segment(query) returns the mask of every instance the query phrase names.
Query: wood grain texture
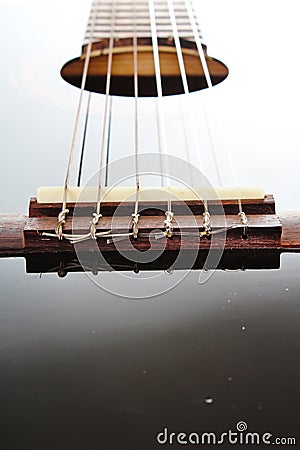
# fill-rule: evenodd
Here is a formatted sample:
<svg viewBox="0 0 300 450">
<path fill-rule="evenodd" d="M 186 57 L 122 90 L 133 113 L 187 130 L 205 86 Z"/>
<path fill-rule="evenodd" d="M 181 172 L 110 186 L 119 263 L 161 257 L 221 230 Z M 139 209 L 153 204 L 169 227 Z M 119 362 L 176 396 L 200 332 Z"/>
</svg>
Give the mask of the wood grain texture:
<svg viewBox="0 0 300 450">
<path fill-rule="evenodd" d="M 248 238 L 242 239 L 242 227 L 229 229 L 223 233 L 213 235 L 210 239 L 203 236 L 200 240 L 198 229 L 203 230 L 203 216 L 176 216 L 173 223 L 174 229 L 174 235 L 172 239 L 161 238 L 156 240 L 153 235 L 150 243 L 149 235 L 156 234 L 164 230 L 164 216 L 141 216 L 139 220 L 139 234 L 138 239 L 128 238 L 117 242 L 116 247 L 113 243 L 107 243 L 107 237 L 99 238 L 96 242 L 90 239 L 81 243 L 76 244 L 76 249 L 82 251 L 87 250 L 94 251 L 99 249 L 106 252 L 115 252 L 117 246 L 119 250 L 126 251 L 132 248 L 142 251 L 151 249 L 159 252 L 163 249 L 173 251 L 183 250 L 232 249 L 255 249 L 272 248 L 276 249 L 280 248 L 281 228 L 280 221 L 276 215 L 249 215 Z M 60 241 L 56 238 L 43 236 L 43 232 L 53 232 L 57 223 L 57 219 L 53 217 L 45 217 L 43 218 L 29 218 L 24 231 L 26 242 L 26 248 L 28 252 L 38 249 L 43 252 L 60 251 L 64 252 L 72 251 L 73 247 L 67 240 Z M 111 230 L 115 233 L 127 233 L 131 231 L 131 216 L 121 216 L 119 217 L 102 217 L 97 228 L 98 232 Z M 78 217 L 73 220 L 69 216 L 64 227 L 64 232 L 70 234 L 88 234 L 90 225 L 90 218 L 84 217 Z M 213 231 L 239 224 L 237 216 L 227 216 L 225 224 L 223 216 L 211 216 Z M 186 233 L 181 236 L 181 232 Z"/>
<path fill-rule="evenodd" d="M 282 228 L 281 249 L 284 250 L 292 250 L 294 251 L 298 249 L 300 250 L 300 210 L 290 210 L 288 211 L 283 211 L 279 212 L 279 218 L 282 224 Z"/>
<path fill-rule="evenodd" d="M 275 214 L 275 202 L 273 196 L 269 194 L 262 200 L 243 200 L 243 209 L 246 214 L 260 215 L 265 214 Z M 34 196 L 30 199 L 29 210 L 29 217 L 57 217 L 61 210 L 61 204 L 55 204 L 51 203 L 39 204 Z M 213 215 L 217 214 L 237 215 L 239 211 L 237 201 L 223 200 L 221 206 L 220 202 L 209 201 L 209 209 Z M 112 216 L 118 207 L 118 214 L 126 216 L 130 216 L 134 207 L 133 203 L 125 202 L 121 203 L 102 203 L 101 208 L 103 216 Z M 180 202 L 172 201 L 172 209 L 175 215 L 186 214 L 187 206 L 194 215 L 203 214 L 204 210 L 203 203 L 192 201 Z M 155 207 L 148 203 L 140 202 L 139 206 L 144 215 L 150 216 L 159 215 L 163 216 L 167 206 L 166 202 L 156 202 Z M 83 203 L 75 209 L 77 215 L 91 217 L 95 209 L 95 203 Z M 68 202 L 69 216 L 72 216 L 76 205 Z"/>
<path fill-rule="evenodd" d="M 19 214 L 0 214 L 0 250 L 11 250 L 11 251 L 23 249 L 25 245 L 24 230 L 27 218 L 25 215 Z"/>
<path fill-rule="evenodd" d="M 279 217 L 271 215 L 261 216 L 249 216 L 250 223 L 249 238 L 245 240 L 241 238 L 241 229 L 230 230 L 227 234 L 225 249 L 240 252 L 255 250 L 261 250 L 265 252 L 274 250 L 281 252 L 289 251 L 300 252 L 300 210 L 293 211 L 280 211 Z M 56 224 L 56 218 L 29 218 L 21 214 L 1 214 L 0 219 L 0 257 L 33 254 L 74 253 L 74 247 L 68 242 L 64 241 L 60 242 L 55 238 L 42 238 L 40 232 L 44 230 L 53 231 Z M 148 237 L 150 229 L 163 229 L 163 216 L 150 217 L 144 216 L 140 220 L 141 237 L 131 245 L 146 249 L 150 247 Z M 195 247 L 195 238 L 190 236 L 181 241 L 180 236 L 176 236 L 171 240 L 162 239 L 155 243 L 156 249 L 160 249 L 165 240 L 167 245 L 166 250 L 171 251 L 178 250 L 179 245 L 187 250 Z M 200 251 L 207 251 L 211 246 L 217 248 L 223 244 L 224 236 L 215 236 L 212 241 L 205 238 L 201 239 Z M 77 225 L 77 231 L 87 232 L 90 217 L 81 217 Z M 101 240 L 98 244 L 102 251 L 106 251 L 113 255 L 115 248 L 113 244 L 107 245 L 105 240 Z M 122 230 L 127 229 L 130 224 L 130 217 L 121 217 L 117 225 Z M 182 229 L 192 229 L 194 225 L 194 218 L 184 218 L 184 223 L 180 225 Z M 95 251 L 95 242 L 88 241 L 82 244 L 82 250 Z M 110 226 L 110 219 L 106 217 L 103 221 L 103 229 Z M 71 231 L 71 223 L 69 218 L 66 225 L 66 231 Z M 202 218 L 198 216 L 196 223 L 200 228 Z M 218 221 L 216 217 L 212 217 L 214 226 L 218 226 Z M 117 244 L 124 249 L 129 241 Z M 282 235 L 280 239 L 280 222 L 282 226 Z M 236 217 L 231 217 L 230 221 L 236 221 Z M 181 222 L 179 216 L 176 221 Z M 175 232 L 177 231 L 175 222 Z"/>
</svg>

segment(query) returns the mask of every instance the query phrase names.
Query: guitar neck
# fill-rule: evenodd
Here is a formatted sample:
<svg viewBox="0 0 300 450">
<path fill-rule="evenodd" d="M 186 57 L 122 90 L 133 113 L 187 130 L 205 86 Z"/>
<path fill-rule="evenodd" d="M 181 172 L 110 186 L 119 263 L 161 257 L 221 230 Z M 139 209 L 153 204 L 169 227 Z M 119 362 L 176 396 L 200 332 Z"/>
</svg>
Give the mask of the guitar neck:
<svg viewBox="0 0 300 450">
<path fill-rule="evenodd" d="M 173 35 L 173 29 L 168 0 L 140 0 L 136 2 L 125 0 L 94 0 L 92 6 L 88 22 L 84 40 L 84 44 L 87 44 L 90 40 L 95 41 L 109 38 L 112 31 L 116 39 L 122 39 L 132 37 L 134 29 L 137 37 L 151 37 L 151 10 L 154 12 L 156 25 L 157 34 L 159 38 L 167 38 Z M 203 43 L 203 41 L 198 23 L 191 0 L 177 0 L 171 4 L 174 11 L 178 33 L 181 38 L 189 40 L 194 38 L 194 30 L 190 19 L 192 13 L 197 29 Z"/>
<path fill-rule="evenodd" d="M 207 55 L 207 49 L 200 32 L 199 26 L 191 0 L 140 0 L 136 2 L 125 0 L 93 0 L 84 40 L 81 57 L 71 60 L 62 68 L 61 75 L 69 83 L 80 88 L 84 71 L 84 61 L 90 48 L 87 77 L 84 83 L 85 90 L 100 93 L 106 93 L 107 72 L 110 72 L 110 95 L 133 96 L 134 58 L 134 52 L 137 51 L 138 96 L 158 96 L 160 90 L 157 85 L 157 80 L 161 78 L 162 90 L 162 95 L 173 95 L 185 93 L 187 89 L 183 90 L 183 83 L 188 84 L 189 92 L 197 91 L 222 82 L 228 76 L 228 69 L 222 62 Z M 108 54 L 113 55 L 110 70 L 108 70 L 109 61 Z"/>
</svg>

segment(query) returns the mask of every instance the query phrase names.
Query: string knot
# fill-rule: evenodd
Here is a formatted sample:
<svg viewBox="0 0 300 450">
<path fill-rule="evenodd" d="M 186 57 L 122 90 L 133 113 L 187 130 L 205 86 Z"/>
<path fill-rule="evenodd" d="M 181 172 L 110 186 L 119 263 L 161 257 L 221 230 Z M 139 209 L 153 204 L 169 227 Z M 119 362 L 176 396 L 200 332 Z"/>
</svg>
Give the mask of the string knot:
<svg viewBox="0 0 300 450">
<path fill-rule="evenodd" d="M 174 216 L 174 213 L 170 211 L 166 211 L 165 214 L 166 218 L 164 222 L 165 229 L 165 233 L 168 238 L 172 238 L 173 234 L 173 224 L 172 224 Z"/>
<path fill-rule="evenodd" d="M 133 238 L 136 239 L 138 238 L 138 231 L 139 233 L 138 223 L 140 215 L 135 213 L 133 214 L 132 215 L 132 226 Z"/>
<path fill-rule="evenodd" d="M 243 226 L 243 237 L 247 237 L 248 225 L 248 219 L 246 215 L 242 210 L 238 215 L 240 217 L 240 221 Z"/>
<path fill-rule="evenodd" d="M 211 232 L 211 217 L 209 212 L 207 211 L 206 210 L 203 214 L 203 221 L 204 235 L 206 236 L 210 236 Z"/>
<path fill-rule="evenodd" d="M 63 233 L 63 227 L 66 221 L 66 216 L 69 212 L 69 210 L 67 209 L 65 209 L 61 211 L 58 216 L 58 223 L 55 230 L 55 234 L 56 234 L 59 240 L 62 240 L 64 236 Z"/>
<path fill-rule="evenodd" d="M 97 230 L 97 226 L 99 221 L 103 214 L 93 213 L 93 217 L 91 221 L 90 222 L 91 226 L 90 227 L 90 234 L 92 239 L 95 240 L 96 240 L 97 236 L 96 237 Z"/>
</svg>

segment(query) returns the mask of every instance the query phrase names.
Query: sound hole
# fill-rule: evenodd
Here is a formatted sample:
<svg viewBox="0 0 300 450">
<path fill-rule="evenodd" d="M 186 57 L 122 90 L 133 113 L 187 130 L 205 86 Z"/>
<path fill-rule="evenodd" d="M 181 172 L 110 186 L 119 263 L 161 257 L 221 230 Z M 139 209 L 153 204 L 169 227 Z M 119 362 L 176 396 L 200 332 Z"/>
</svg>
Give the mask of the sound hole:
<svg viewBox="0 0 300 450">
<path fill-rule="evenodd" d="M 132 39 L 120 39 L 114 43 L 110 94 L 120 96 L 134 96 L 133 85 L 134 87 L 133 76 L 134 71 Z M 159 52 L 161 72 L 163 95 L 174 95 L 184 93 L 178 60 L 173 39 L 159 39 Z M 151 39 L 138 39 L 138 68 L 139 96 L 148 96 L 153 97 L 157 96 L 154 59 Z M 85 88 L 88 92 L 105 93 L 106 85 L 108 58 L 108 40 L 103 40 L 93 44 L 92 51 Z M 198 52 L 196 44 L 182 39 L 181 44 L 187 78 L 190 92 L 201 90 L 207 88 L 207 84 Z M 61 71 L 62 78 L 80 89 L 85 58 L 86 47 L 83 47 L 82 57 L 73 59 L 64 65 Z M 213 86 L 224 80 L 228 74 L 228 69 L 223 63 L 207 55 L 204 47 L 207 63 Z"/>
</svg>

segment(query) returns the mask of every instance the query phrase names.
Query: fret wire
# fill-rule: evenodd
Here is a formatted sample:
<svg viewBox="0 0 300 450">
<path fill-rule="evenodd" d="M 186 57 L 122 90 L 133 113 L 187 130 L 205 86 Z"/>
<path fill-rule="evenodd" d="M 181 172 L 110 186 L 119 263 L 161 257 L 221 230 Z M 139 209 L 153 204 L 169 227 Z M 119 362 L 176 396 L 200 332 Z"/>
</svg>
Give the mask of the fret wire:
<svg viewBox="0 0 300 450">
<path fill-rule="evenodd" d="M 105 11 L 102 9 L 97 12 L 97 13 L 90 16 L 88 24 L 89 23 L 90 23 L 92 18 L 93 19 L 95 15 L 97 18 L 105 18 L 105 17 L 109 19 L 110 15 L 109 16 L 110 11 Z M 167 9 L 166 11 L 162 11 L 160 15 L 156 15 L 156 23 L 163 19 L 168 19 L 169 17 Z M 149 11 L 147 10 L 143 10 L 136 13 L 136 17 L 141 18 L 149 18 Z M 187 13 L 185 11 L 184 15 L 183 13 L 176 13 L 177 19 L 184 19 L 188 22 L 189 22 L 189 18 Z M 118 20 L 126 19 L 128 18 L 132 18 L 132 14 L 128 11 L 124 11 L 123 13 L 122 11 L 122 17 L 118 17 Z M 120 15 L 120 10 L 119 13 Z"/>
<path fill-rule="evenodd" d="M 132 19 L 129 18 L 125 20 L 123 19 L 121 20 L 116 22 L 116 28 L 123 26 L 128 27 L 128 26 L 132 27 Z M 95 31 L 99 28 L 103 26 L 103 25 L 108 26 L 110 25 L 110 19 L 106 18 L 105 18 L 101 20 L 101 23 L 97 23 L 95 27 Z M 189 23 L 183 22 L 178 22 L 177 24 L 178 28 L 189 29 L 190 31 L 194 31 L 193 30 Z M 143 19 L 143 23 L 140 17 L 140 22 L 137 26 L 137 28 L 142 28 L 140 27 L 149 26 L 150 28 L 151 24 L 149 20 L 147 20 Z M 163 27 L 170 24 L 169 20 L 164 20 L 166 21 L 157 22 L 157 28 Z M 88 26 L 87 28 L 88 30 L 92 27 Z"/>
<path fill-rule="evenodd" d="M 85 43 L 89 38 L 96 39 L 107 38 L 110 28 L 110 17 L 113 0 L 103 2 L 99 1 L 94 1 L 87 27 L 85 35 Z M 132 37 L 132 1 L 119 0 L 116 11 L 115 38 L 121 38 Z M 149 15 L 149 9 L 148 0 L 136 2 L 134 14 L 138 21 L 136 25 L 137 31 L 137 37 L 151 37 L 151 23 Z M 185 2 L 184 0 L 174 2 L 174 7 L 176 11 L 178 30 L 180 37 L 189 40 L 193 39 L 193 32 Z M 155 5 L 157 33 L 159 37 L 168 37 L 171 32 L 169 13 L 167 2 L 157 2 L 156 0 Z M 95 28 L 91 37 L 91 25 L 94 19 L 96 19 Z M 201 40 L 203 40 L 200 29 L 197 23 L 197 30 L 200 35 Z"/>
<path fill-rule="evenodd" d="M 132 27 L 133 26 L 129 23 L 124 23 L 120 24 L 116 24 L 115 31 L 131 31 Z M 101 30 L 106 31 L 110 28 L 110 24 L 105 22 L 95 28 L 94 32 L 97 33 L 103 31 Z M 178 31 L 182 33 L 186 32 L 191 35 L 192 35 L 192 29 L 190 28 L 186 25 L 178 25 Z M 151 27 L 151 23 L 141 23 L 137 28 L 137 30 L 145 30 L 145 28 L 149 29 L 150 31 Z M 161 24 L 157 26 L 157 29 L 162 31 L 171 29 L 171 28 L 170 24 L 166 23 L 165 24 Z M 87 31 L 90 32 L 90 30 Z"/>
<path fill-rule="evenodd" d="M 177 19 L 177 23 L 181 22 L 191 24 L 189 18 L 187 14 L 183 15 L 176 15 Z M 123 21 L 131 20 L 131 25 L 132 23 L 132 17 L 129 13 L 127 14 L 123 13 L 121 17 L 116 18 L 116 23 Z M 106 14 L 102 11 L 96 15 L 96 25 L 99 19 L 100 20 L 105 19 L 110 20 L 110 18 L 109 14 Z M 169 22 L 169 17 L 166 10 L 166 14 L 159 17 L 156 17 L 156 27 L 161 21 L 164 22 Z M 146 19 L 149 23 L 151 22 L 149 16 L 145 10 L 145 14 L 144 12 L 140 14 L 136 14 L 136 16 L 139 20 L 142 19 Z M 89 26 L 92 22 L 90 19 L 88 23 Z"/>
</svg>

